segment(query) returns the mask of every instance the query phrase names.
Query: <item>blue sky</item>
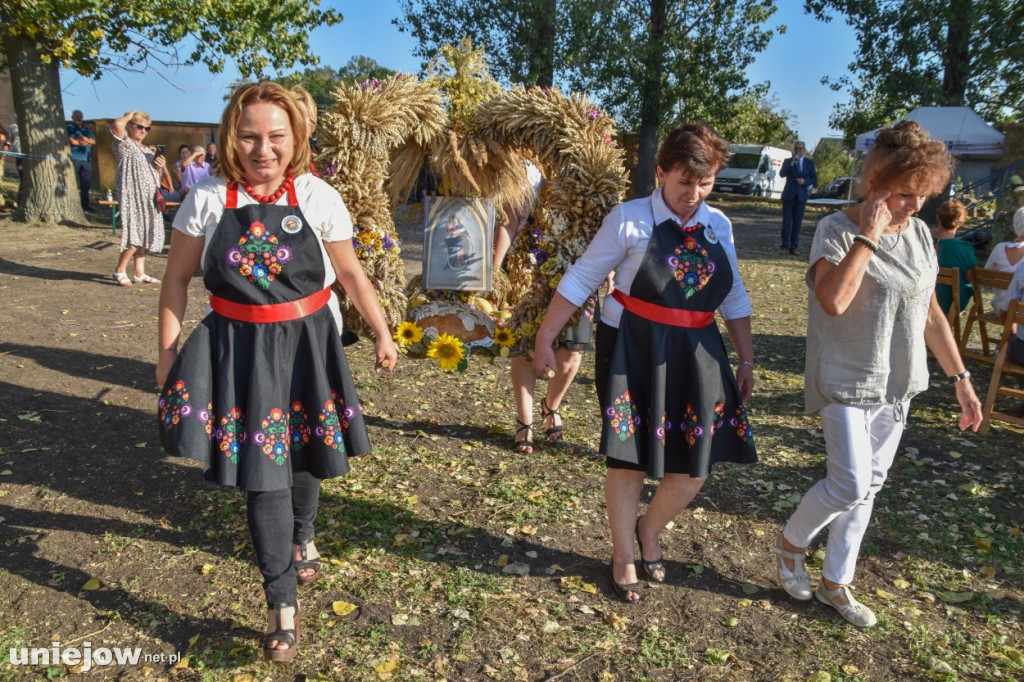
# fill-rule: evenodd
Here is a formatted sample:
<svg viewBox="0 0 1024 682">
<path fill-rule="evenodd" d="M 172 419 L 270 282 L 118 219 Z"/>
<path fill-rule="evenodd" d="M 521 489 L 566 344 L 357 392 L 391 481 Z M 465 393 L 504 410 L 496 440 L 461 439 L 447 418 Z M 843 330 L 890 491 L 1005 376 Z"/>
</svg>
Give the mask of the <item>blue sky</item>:
<svg viewBox="0 0 1024 682">
<path fill-rule="evenodd" d="M 822 136 L 837 134 L 827 126 L 833 105 L 845 95 L 832 91 L 820 82 L 824 75 L 836 77 L 846 72 L 857 45 L 853 30 L 840 18 L 826 24 L 804 14 L 797 0 L 779 0 L 775 23 L 787 24 L 787 34 L 775 37 L 767 50 L 759 55 L 747 74 L 753 82 L 769 81 L 779 107 L 795 115 L 790 123 L 812 148 Z M 209 122 L 219 121 L 228 84 L 239 76 L 230 66 L 221 74 L 212 74 L 203 66 L 171 70 L 158 70 L 159 74 L 110 73 L 98 81 L 82 78 L 72 71 L 61 71 L 64 107 L 68 119 L 72 110 L 81 109 L 87 118 L 115 118 L 132 109 L 147 110 L 155 120 Z M 316 29 L 309 40 L 322 65 L 340 67 L 355 55 L 367 55 L 388 68 L 417 74 L 420 61 L 411 55 L 416 43 L 390 22 L 401 13 L 397 0 L 325 0 L 322 5 L 336 7 L 344 16 L 344 21 L 333 27 Z"/>
</svg>

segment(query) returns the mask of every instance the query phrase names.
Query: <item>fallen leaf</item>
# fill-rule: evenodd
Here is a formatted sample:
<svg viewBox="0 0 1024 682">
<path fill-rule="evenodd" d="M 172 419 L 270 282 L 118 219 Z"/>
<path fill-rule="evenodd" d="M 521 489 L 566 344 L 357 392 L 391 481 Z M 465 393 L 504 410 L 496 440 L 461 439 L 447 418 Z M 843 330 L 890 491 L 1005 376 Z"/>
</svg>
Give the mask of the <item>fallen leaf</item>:
<svg viewBox="0 0 1024 682">
<path fill-rule="evenodd" d="M 958 459 L 962 457 L 962 453 L 961 453 L 957 451 L 951 451 L 948 453 L 950 457 L 954 459 Z"/>
<path fill-rule="evenodd" d="M 240 673 L 232 676 L 232 682 L 253 682 L 254 678 L 251 674 L 245 673 Z"/>
<path fill-rule="evenodd" d="M 973 591 L 958 592 L 946 591 L 937 591 L 936 593 L 939 598 L 948 603 L 961 603 L 969 601 L 974 598 L 975 594 Z"/>
<path fill-rule="evenodd" d="M 991 538 L 979 537 L 975 537 L 973 540 L 974 545 L 982 552 L 987 553 L 993 551 L 993 544 Z"/>
<path fill-rule="evenodd" d="M 722 620 L 722 625 L 726 627 L 732 628 L 737 626 L 739 622 L 739 619 L 735 617 L 728 617 Z"/>
<path fill-rule="evenodd" d="M 713 664 L 722 665 L 728 661 L 730 657 L 734 657 L 732 653 L 728 651 L 709 648 L 706 652 L 706 656 L 709 663 Z"/>
<path fill-rule="evenodd" d="M 408 497 L 407 496 L 406 501 L 410 506 L 418 503 L 418 496 L 416 495 L 412 495 Z"/>
<path fill-rule="evenodd" d="M 542 625 L 541 632 L 545 634 L 554 634 L 558 632 L 562 629 L 558 623 L 554 621 L 548 620 Z"/>
<path fill-rule="evenodd" d="M 353 612 L 358 609 L 358 606 L 354 604 L 339 600 L 332 603 L 332 611 L 339 616 L 345 616 Z"/>
<path fill-rule="evenodd" d="M 878 598 L 886 600 L 890 600 L 894 599 L 898 596 L 882 589 L 876 589 L 875 593 Z"/>
<path fill-rule="evenodd" d="M 389 679 L 397 668 L 399 664 L 398 661 L 385 661 L 374 666 L 374 669 L 381 679 Z"/>
<path fill-rule="evenodd" d="M 829 672 L 819 670 L 813 673 L 807 678 L 806 682 L 831 682 L 832 678 Z"/>
<path fill-rule="evenodd" d="M 756 593 L 759 588 L 755 585 L 746 581 L 745 583 L 742 583 L 741 588 L 744 594 L 750 595 Z"/>
<path fill-rule="evenodd" d="M 849 676 L 853 676 L 859 674 L 860 670 L 856 665 L 850 664 L 846 664 L 840 667 L 843 673 Z"/>
<path fill-rule="evenodd" d="M 1024 654 L 1019 650 L 1013 648 L 1009 648 L 1004 651 L 1006 656 L 1019 665 L 1024 665 Z"/>
<path fill-rule="evenodd" d="M 737 604 L 741 607 L 748 607 L 752 605 L 753 604 L 753 600 L 745 598 L 743 599 L 738 600 Z"/>
<path fill-rule="evenodd" d="M 509 555 L 503 553 L 498 559 L 496 563 L 498 567 L 503 567 L 507 565 L 509 561 Z"/>
<path fill-rule="evenodd" d="M 996 574 L 996 569 L 991 566 L 982 566 L 978 571 L 979 574 L 989 579 L 993 578 Z"/>
<path fill-rule="evenodd" d="M 934 656 L 931 656 L 926 659 L 926 663 L 931 670 L 937 672 L 945 674 L 950 674 L 954 673 L 954 669 L 946 662 Z"/>
<path fill-rule="evenodd" d="M 530 575 L 530 565 L 517 562 L 511 562 L 502 568 L 502 572 L 506 574 L 514 574 L 522 577 L 526 577 Z"/>
<path fill-rule="evenodd" d="M 399 547 L 403 545 L 405 541 L 408 537 L 408 534 L 397 534 L 393 540 L 392 547 Z"/>
<path fill-rule="evenodd" d="M 81 587 L 81 591 L 91 591 L 96 590 L 100 588 L 101 584 L 99 580 L 95 578 L 91 578 Z"/>
<path fill-rule="evenodd" d="M 898 578 L 893 581 L 894 586 L 899 589 L 903 590 L 908 589 L 911 585 L 906 579 Z"/>
<path fill-rule="evenodd" d="M 409 620 L 409 616 L 406 614 L 393 614 L 391 620 L 393 625 L 406 625 Z"/>
<path fill-rule="evenodd" d="M 705 571 L 704 566 L 698 564 L 694 564 L 689 566 L 690 570 L 696 575 L 700 575 Z"/>
<path fill-rule="evenodd" d="M 524 535 L 533 535 L 537 533 L 538 529 L 536 526 L 530 525 L 524 525 L 519 528 L 519 532 L 520 532 Z"/>
</svg>

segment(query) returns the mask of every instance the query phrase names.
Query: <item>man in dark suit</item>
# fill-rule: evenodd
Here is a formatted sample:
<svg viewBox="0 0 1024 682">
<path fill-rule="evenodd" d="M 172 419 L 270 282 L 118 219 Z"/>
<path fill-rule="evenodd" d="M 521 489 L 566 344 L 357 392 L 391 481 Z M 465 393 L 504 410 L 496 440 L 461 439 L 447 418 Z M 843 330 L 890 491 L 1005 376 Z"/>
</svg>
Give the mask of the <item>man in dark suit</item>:
<svg viewBox="0 0 1024 682">
<path fill-rule="evenodd" d="M 805 157 L 806 147 L 803 141 L 796 141 L 793 150 L 793 156 L 783 162 L 780 174 L 786 180 L 782 195 L 782 216 L 781 253 L 794 255 L 798 255 L 799 239 L 803 216 L 806 206 L 809 187 L 817 183 L 817 175 L 814 163 L 811 159 Z"/>
</svg>

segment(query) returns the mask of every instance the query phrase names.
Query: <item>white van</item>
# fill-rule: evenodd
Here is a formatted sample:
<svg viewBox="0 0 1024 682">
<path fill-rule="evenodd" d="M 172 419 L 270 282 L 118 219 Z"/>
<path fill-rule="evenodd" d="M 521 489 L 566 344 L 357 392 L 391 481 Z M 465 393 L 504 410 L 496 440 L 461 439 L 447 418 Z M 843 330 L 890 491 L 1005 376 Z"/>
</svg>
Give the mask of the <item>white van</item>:
<svg viewBox="0 0 1024 682">
<path fill-rule="evenodd" d="M 761 197 L 780 198 L 785 181 L 779 175 L 783 161 L 793 156 L 790 151 L 766 145 L 740 144 L 729 144 L 731 156 L 728 165 L 715 178 L 714 191 L 738 193 Z"/>
</svg>

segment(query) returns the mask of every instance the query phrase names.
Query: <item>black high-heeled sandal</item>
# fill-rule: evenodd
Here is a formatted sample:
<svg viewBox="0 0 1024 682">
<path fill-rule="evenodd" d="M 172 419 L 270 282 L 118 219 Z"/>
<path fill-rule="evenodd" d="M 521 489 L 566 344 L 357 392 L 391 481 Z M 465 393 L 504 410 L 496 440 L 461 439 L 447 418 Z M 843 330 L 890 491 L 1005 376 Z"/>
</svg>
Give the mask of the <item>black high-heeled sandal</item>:
<svg viewBox="0 0 1024 682">
<path fill-rule="evenodd" d="M 312 559 L 307 559 L 307 549 L 309 542 L 299 545 L 301 560 L 295 561 L 296 577 L 298 586 L 305 586 L 315 581 L 320 575 L 322 565 L 320 557 Z M 299 575 L 300 571 L 310 569 L 314 570 L 313 574 Z"/>
<path fill-rule="evenodd" d="M 554 424 L 554 418 L 556 415 L 561 422 L 562 417 L 558 409 L 550 410 L 545 397 L 542 401 L 542 415 L 545 420 L 550 416 L 552 419 L 552 426 L 546 429 L 545 434 L 550 441 L 556 442 L 561 440 L 564 432 L 564 424 Z"/>
<path fill-rule="evenodd" d="M 518 416 L 516 420 L 519 427 L 514 435 L 514 451 L 521 454 L 532 454 L 534 450 L 534 444 L 532 439 L 528 436 L 532 436 L 532 424 L 527 424 L 518 419 Z M 519 439 L 518 435 L 526 430 L 528 438 Z"/>
<path fill-rule="evenodd" d="M 647 561 L 643 556 L 643 546 L 640 537 L 640 530 L 639 528 L 640 520 L 644 517 L 640 516 L 637 520 L 635 528 L 635 535 L 637 544 L 639 548 L 641 564 L 645 573 L 650 580 L 657 583 L 664 583 L 667 573 L 664 562 L 663 556 L 653 561 Z M 654 574 L 657 570 L 661 572 L 661 578 L 656 577 Z"/>
<path fill-rule="evenodd" d="M 279 603 L 274 605 L 276 630 L 265 635 L 263 639 L 263 650 L 265 659 L 275 662 L 288 662 L 294 660 L 297 654 L 297 648 L 299 641 L 299 612 L 298 599 L 291 603 Z M 293 619 L 294 627 L 289 630 L 282 627 L 281 611 L 286 608 L 294 608 L 294 614 Z M 287 649 L 274 648 L 269 645 L 277 643 L 283 643 L 287 645 Z"/>
</svg>

